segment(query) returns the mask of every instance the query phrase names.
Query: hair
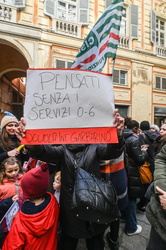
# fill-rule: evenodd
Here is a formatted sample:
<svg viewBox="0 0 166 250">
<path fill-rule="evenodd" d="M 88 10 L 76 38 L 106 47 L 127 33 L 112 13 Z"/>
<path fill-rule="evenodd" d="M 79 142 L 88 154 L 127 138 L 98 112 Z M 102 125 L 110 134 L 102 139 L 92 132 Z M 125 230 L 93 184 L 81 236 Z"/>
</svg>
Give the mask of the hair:
<svg viewBox="0 0 166 250">
<path fill-rule="evenodd" d="M 16 140 L 14 142 L 9 136 L 9 135 L 6 130 L 6 128 L 5 126 L 2 130 L 1 135 L 1 142 L 3 150 L 8 151 L 13 149 L 20 145 L 20 143 L 19 139 L 15 136 Z"/>
<path fill-rule="evenodd" d="M 125 116 L 124 123 L 124 127 L 127 128 L 131 122 L 132 118 L 127 116 L 126 118 Z"/>
<path fill-rule="evenodd" d="M 149 130 L 150 129 L 150 125 L 149 121 L 145 120 L 140 123 L 140 128 L 142 131 Z"/>
<path fill-rule="evenodd" d="M 135 120 L 131 120 L 127 125 L 128 130 L 129 129 L 132 129 L 136 127 L 138 130 L 139 126 L 139 123 Z"/>
<path fill-rule="evenodd" d="M 21 167 L 21 162 L 15 157 L 9 157 L 7 158 L 1 163 L 0 168 L 0 184 L 3 184 L 3 180 L 5 177 L 5 173 L 6 165 L 11 165 L 18 164 L 19 168 L 19 173 L 23 173 L 22 166 Z"/>
</svg>

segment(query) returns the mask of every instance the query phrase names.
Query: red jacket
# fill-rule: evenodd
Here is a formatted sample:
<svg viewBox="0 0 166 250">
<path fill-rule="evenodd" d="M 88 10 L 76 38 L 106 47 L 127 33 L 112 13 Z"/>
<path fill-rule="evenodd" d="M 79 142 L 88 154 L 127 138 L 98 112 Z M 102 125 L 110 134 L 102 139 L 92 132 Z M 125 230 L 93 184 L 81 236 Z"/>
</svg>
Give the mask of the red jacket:
<svg viewBox="0 0 166 250">
<path fill-rule="evenodd" d="M 51 195 L 51 199 L 49 203 L 44 210 L 38 213 L 34 214 L 26 214 L 20 211 L 15 217 L 12 224 L 10 231 L 3 245 L 2 250 L 18 250 L 22 249 L 27 250 L 57 250 L 57 232 L 59 212 L 59 207 L 57 202 L 54 196 L 49 193 Z"/>
<path fill-rule="evenodd" d="M 24 176 L 21 174 L 19 174 L 17 178 L 17 180 L 10 179 L 4 178 L 3 180 L 3 184 L 0 184 L 0 200 L 1 200 L 5 199 L 9 197 L 17 194 L 17 190 L 18 188 L 18 193 L 19 195 L 22 194 L 22 188 L 20 187 L 21 179 Z"/>
</svg>

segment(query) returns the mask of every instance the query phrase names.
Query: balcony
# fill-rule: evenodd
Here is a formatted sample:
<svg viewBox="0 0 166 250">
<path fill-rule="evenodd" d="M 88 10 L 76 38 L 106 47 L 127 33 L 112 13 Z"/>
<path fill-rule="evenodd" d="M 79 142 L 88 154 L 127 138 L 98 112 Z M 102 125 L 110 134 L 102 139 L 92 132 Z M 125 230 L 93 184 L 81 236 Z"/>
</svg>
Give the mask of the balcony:
<svg viewBox="0 0 166 250">
<path fill-rule="evenodd" d="M 119 45 L 118 45 L 120 48 L 131 49 L 131 45 L 130 38 L 129 37 L 121 36 L 119 38 Z"/>
<path fill-rule="evenodd" d="M 166 58 L 166 47 L 164 47 L 156 45 L 155 48 L 155 53 L 157 56 Z"/>
<path fill-rule="evenodd" d="M 17 8 L 4 3 L 0 3 L 0 20 L 9 21 L 16 22 L 16 20 Z"/>
<path fill-rule="evenodd" d="M 54 19 L 53 22 L 53 26 L 52 30 L 56 32 L 57 33 L 66 35 L 74 37 L 81 38 L 81 25 L 76 23 L 72 23 L 70 22 L 57 19 Z"/>
</svg>

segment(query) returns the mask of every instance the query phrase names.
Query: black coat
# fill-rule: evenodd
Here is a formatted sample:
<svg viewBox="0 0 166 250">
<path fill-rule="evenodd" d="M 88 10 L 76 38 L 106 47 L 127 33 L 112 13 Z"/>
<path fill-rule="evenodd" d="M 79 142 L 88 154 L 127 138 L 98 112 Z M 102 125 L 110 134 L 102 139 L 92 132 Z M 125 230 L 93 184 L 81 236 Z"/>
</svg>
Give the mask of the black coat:
<svg viewBox="0 0 166 250">
<path fill-rule="evenodd" d="M 101 225 L 93 224 L 93 228 L 89 222 L 83 221 L 75 217 L 70 210 L 73 190 L 74 184 L 74 157 L 77 161 L 79 167 L 83 168 L 89 172 L 94 174 L 98 177 L 100 177 L 100 173 L 99 164 L 100 160 L 105 159 L 109 159 L 119 157 L 122 153 L 124 142 L 122 137 L 119 144 L 96 144 L 64 145 L 56 146 L 46 145 L 36 146 L 30 149 L 32 156 L 47 162 L 51 161 L 52 162 L 58 160 L 61 168 L 61 183 L 60 210 L 60 222 L 63 233 L 71 237 L 76 238 L 89 238 L 95 235 L 98 235 L 104 232 L 107 226 L 105 225 Z"/>
<path fill-rule="evenodd" d="M 126 153 L 128 157 L 128 164 L 126 167 L 128 178 L 128 193 L 130 198 L 140 198 L 144 196 L 145 192 L 144 187 L 141 182 L 139 174 L 138 169 L 139 166 L 143 165 L 146 160 L 148 156 L 147 152 L 145 151 L 141 151 L 141 146 L 139 138 L 132 130 L 128 129 L 124 129 L 123 133 L 125 140 L 126 149 Z"/>
<path fill-rule="evenodd" d="M 142 135 L 141 133 L 139 137 L 141 144 L 141 145 L 146 144 L 150 145 L 149 146 L 147 151 L 148 155 L 147 160 L 150 164 L 150 168 L 152 173 L 154 172 L 154 163 L 155 151 L 155 147 L 154 143 L 157 136 L 156 132 L 154 131 L 143 131 Z"/>
</svg>

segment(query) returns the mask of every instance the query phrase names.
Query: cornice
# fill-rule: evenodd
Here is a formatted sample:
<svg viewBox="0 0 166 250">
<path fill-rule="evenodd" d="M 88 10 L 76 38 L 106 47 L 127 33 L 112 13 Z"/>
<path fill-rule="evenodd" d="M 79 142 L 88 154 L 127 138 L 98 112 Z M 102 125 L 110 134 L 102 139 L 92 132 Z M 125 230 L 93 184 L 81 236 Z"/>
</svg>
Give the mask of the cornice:
<svg viewBox="0 0 166 250">
<path fill-rule="evenodd" d="M 163 3 L 161 3 L 157 5 L 155 10 L 157 15 L 165 19 L 166 19 L 166 1 Z"/>
</svg>

